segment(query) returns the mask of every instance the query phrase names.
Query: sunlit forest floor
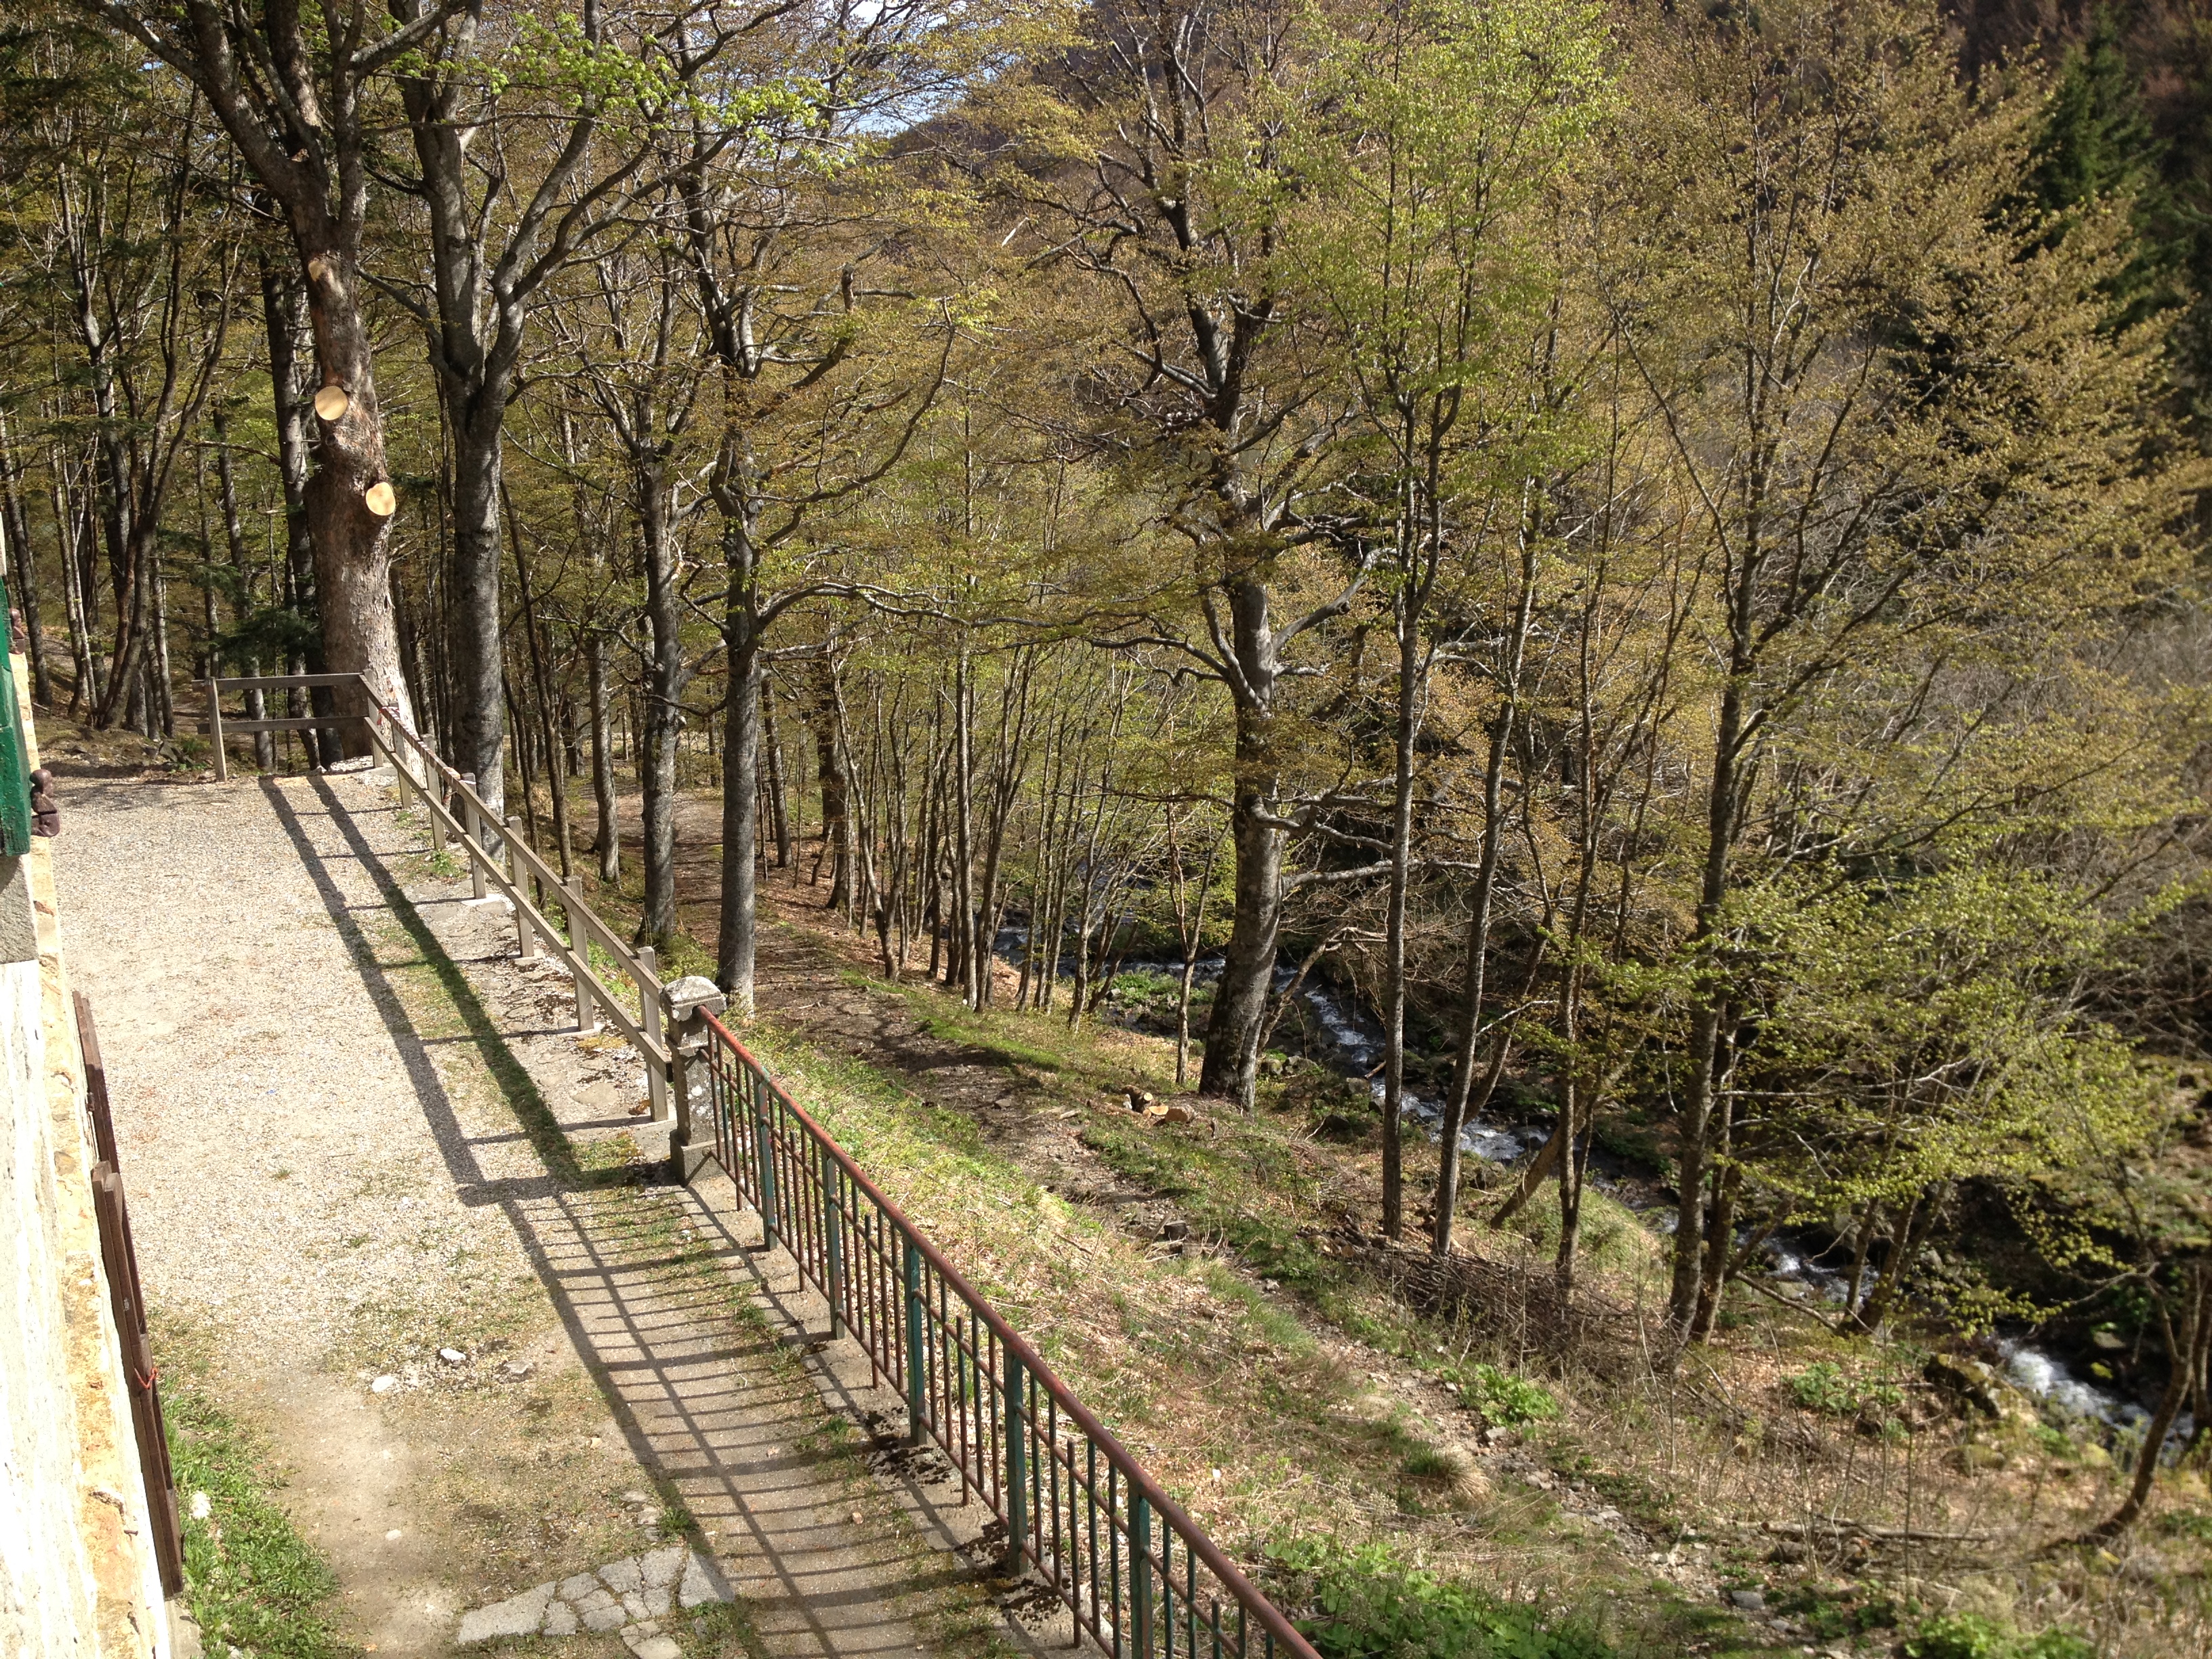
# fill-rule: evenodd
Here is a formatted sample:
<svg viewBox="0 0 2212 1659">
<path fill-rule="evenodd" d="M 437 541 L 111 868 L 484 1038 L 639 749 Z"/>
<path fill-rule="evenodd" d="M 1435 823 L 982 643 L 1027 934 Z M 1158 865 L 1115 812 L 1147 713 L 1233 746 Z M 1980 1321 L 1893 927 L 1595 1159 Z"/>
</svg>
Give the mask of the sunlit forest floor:
<svg viewBox="0 0 2212 1659">
<path fill-rule="evenodd" d="M 1131 1111 L 1128 1091 L 1174 1097 L 1172 1042 L 1106 1022 L 1070 1031 L 1063 1013 L 971 1013 L 912 967 L 890 983 L 874 945 L 828 912 L 808 845 L 763 884 L 759 1045 L 775 1066 L 1221 1540 L 1263 1575 L 1288 1573 L 1298 1538 L 1387 1546 L 1397 1559 L 1598 1626 L 1625 1653 L 1875 1652 L 2171 1655 L 2212 1647 L 2212 1504 L 2200 1476 L 2171 1479 L 2146 1523 L 2106 1547 L 2066 1544 L 2118 1504 L 2125 1458 L 1962 1358 L 1998 1409 L 1994 1419 L 1927 1379 L 1946 1333 L 1909 1329 L 1879 1345 L 1838 1337 L 1814 1311 L 1743 1289 L 1730 1301 L 1716 1341 L 1668 1371 L 1657 1332 L 1662 1241 L 1621 1205 L 1592 1194 L 1576 1304 L 1564 1314 L 1550 1288 L 1557 1215 L 1546 1197 L 1505 1231 L 1484 1229 L 1478 1193 L 1462 1205 L 1462 1249 L 1446 1273 L 1375 1237 L 1380 1162 L 1372 1130 L 1346 1134 L 1342 1080 L 1296 1061 L 1265 1085 L 1256 1112 L 1193 1098 L 1187 1124 Z M 679 917 L 705 968 L 715 914 L 715 801 L 688 800 L 679 830 Z M 1421 1146 L 1407 1178 L 1420 1192 L 1434 1152 Z"/>
</svg>

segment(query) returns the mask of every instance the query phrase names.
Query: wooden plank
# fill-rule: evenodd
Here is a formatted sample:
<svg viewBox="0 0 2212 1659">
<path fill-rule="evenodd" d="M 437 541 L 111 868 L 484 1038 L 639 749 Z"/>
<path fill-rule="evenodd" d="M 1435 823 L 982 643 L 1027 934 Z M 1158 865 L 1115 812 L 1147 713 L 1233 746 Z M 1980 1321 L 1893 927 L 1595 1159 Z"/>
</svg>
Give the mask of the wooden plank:
<svg viewBox="0 0 2212 1659">
<path fill-rule="evenodd" d="M 102 1163 L 92 1171 L 92 1188 L 103 1262 L 108 1274 L 111 1298 L 154 1539 L 157 1565 L 165 1593 L 173 1595 L 183 1588 L 183 1559 L 180 1528 L 157 1389 L 158 1377 L 149 1342 L 143 1294 L 120 1177 L 112 1164 Z"/>
<path fill-rule="evenodd" d="M 367 716 L 333 714 L 326 716 L 276 718 L 257 720 L 240 720 L 218 714 L 221 732 L 232 734 L 270 732 L 336 728 L 352 723 L 366 722 Z M 202 721 L 200 727 L 202 734 L 210 734 L 213 721 Z"/>
<path fill-rule="evenodd" d="M 87 1085 L 88 1107 L 94 1131 L 95 1149 L 98 1161 L 119 1169 L 119 1156 L 114 1138 L 111 1108 L 103 1059 L 89 1000 L 82 990 L 72 992 Z"/>
<path fill-rule="evenodd" d="M 281 690 L 357 685 L 362 678 L 358 673 L 324 673 L 289 676 L 260 676 L 218 678 L 214 683 L 221 690 Z"/>
<path fill-rule="evenodd" d="M 635 957 L 627 943 L 620 939 L 587 907 L 579 912 L 593 939 L 625 970 L 640 996 L 641 1011 L 649 996 L 657 998 L 660 984 L 656 976 Z"/>
<path fill-rule="evenodd" d="M 657 1000 L 662 983 L 653 969 L 644 963 L 629 943 L 614 933 L 594 912 L 575 902 L 547 861 L 517 835 L 509 840 L 518 857 L 544 887 L 564 892 L 564 899 L 580 917 L 600 946 L 613 957 L 642 993 L 649 987 L 649 1000 Z"/>
</svg>

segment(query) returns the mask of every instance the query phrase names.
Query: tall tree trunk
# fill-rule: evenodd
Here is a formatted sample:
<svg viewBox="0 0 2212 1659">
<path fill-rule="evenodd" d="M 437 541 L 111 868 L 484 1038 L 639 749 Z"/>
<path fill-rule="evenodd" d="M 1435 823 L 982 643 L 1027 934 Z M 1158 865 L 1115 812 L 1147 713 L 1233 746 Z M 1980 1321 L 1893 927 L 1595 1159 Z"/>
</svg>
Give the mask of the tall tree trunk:
<svg viewBox="0 0 2212 1659">
<path fill-rule="evenodd" d="M 1563 992 L 1560 1028 L 1565 1056 L 1560 1085 L 1559 1132 L 1564 1138 L 1560 1153 L 1559 1233 L 1555 1255 L 1555 1282 L 1562 1299 L 1571 1299 L 1575 1286 L 1577 1255 L 1589 1142 L 1587 1122 L 1591 1107 L 1577 1042 L 1583 968 L 1578 957 L 1570 963 Z"/>
<path fill-rule="evenodd" d="M 234 608 L 234 620 L 241 620 L 252 611 L 252 592 L 241 515 L 239 510 L 234 467 L 223 410 L 218 403 L 214 418 L 219 498 L 224 526 L 227 552 L 237 586 L 238 599 Z M 258 731 L 252 735 L 257 769 L 264 773 L 275 771 L 275 733 Z M 260 689 L 248 690 L 246 707 L 249 720 L 265 719 L 265 697 Z M 247 657 L 243 665 L 248 678 L 260 674 L 258 654 Z M 210 676 L 220 675 L 211 637 L 210 653 Z"/>
<path fill-rule="evenodd" d="M 1403 1121 L 1405 1063 L 1407 921 L 1411 860 L 1415 746 L 1419 732 L 1430 665 L 1422 647 L 1422 617 L 1432 570 L 1420 569 L 1413 546 L 1418 533 L 1413 513 L 1403 514 L 1397 538 L 1405 564 L 1395 598 L 1394 617 L 1398 653 L 1393 748 L 1393 793 L 1384 946 L 1384 1085 L 1382 1105 L 1382 1230 L 1387 1239 L 1396 1240 L 1403 1231 Z"/>
<path fill-rule="evenodd" d="M 763 624 L 758 608 L 757 561 L 750 522 L 742 507 L 725 517 L 723 534 L 726 587 L 723 635 L 728 673 L 723 769 L 721 902 L 718 925 L 716 980 L 737 1018 L 749 1020 L 754 1013 L 757 929 L 757 851 L 759 836 L 761 719 L 763 692 L 761 657 Z"/>
<path fill-rule="evenodd" d="M 329 672 L 316 571 L 325 560 L 319 546 L 322 536 L 337 538 L 335 558 L 348 556 L 343 545 L 349 531 L 343 520 L 319 527 L 310 504 L 317 427 L 331 427 L 323 443 L 349 441 L 341 430 L 354 416 L 349 389 L 343 380 L 331 382 L 349 398 L 346 416 L 337 423 L 323 422 L 311 412 L 311 392 L 304 382 L 297 347 L 308 325 L 308 301 L 300 282 L 264 264 L 260 275 L 264 328 L 268 342 L 279 473 L 286 508 L 285 580 L 282 588 L 292 610 L 313 624 L 313 643 L 283 666 L 290 672 Z M 312 766 L 338 758 L 343 750 L 325 751 L 325 730 L 308 730 L 300 734 Z M 287 717 L 298 718 L 307 711 L 296 690 L 287 696 Z M 374 441 L 378 459 L 362 460 L 364 466 L 380 467 L 380 416 Z"/>
<path fill-rule="evenodd" d="M 848 902 L 852 878 L 851 834 L 848 807 L 848 795 L 838 737 L 837 696 L 835 665 L 825 654 L 814 664 L 816 684 L 811 714 L 817 750 L 817 777 L 823 830 L 823 854 L 831 865 L 831 888 L 826 907 L 839 909 Z M 823 859 L 817 859 L 816 871 L 818 875 Z"/>
<path fill-rule="evenodd" d="M 953 695 L 951 835 L 952 878 L 951 899 L 957 915 L 953 936 L 963 1001 L 972 1009 L 982 1006 L 982 981 L 988 975 L 987 943 L 977 939 L 979 920 L 975 901 L 972 662 L 964 630 L 956 656 Z"/>
<path fill-rule="evenodd" d="M 520 522 L 501 489 L 516 566 L 544 754 L 544 770 L 557 847 L 559 866 L 563 883 L 574 878 L 565 776 L 555 733 L 551 689 L 546 663 L 546 648 L 538 619 L 532 572 L 524 547 Z"/>
<path fill-rule="evenodd" d="M 676 842 L 677 751 L 685 679 L 671 486 L 663 464 L 649 458 L 637 463 L 638 508 L 647 583 L 646 614 L 650 637 L 644 703 L 645 730 L 641 774 L 643 842 L 644 905 L 637 933 L 638 940 L 665 950 L 675 932 L 674 860 Z"/>
<path fill-rule="evenodd" d="M 1677 1219 L 1669 1295 L 1669 1318 L 1686 1340 L 1695 1322 L 1701 1278 L 1701 1213 L 1708 1140 L 1714 1114 L 1722 1041 L 1722 987 L 1700 989 L 1692 1012 L 1687 1053 L 1690 1071 L 1677 1123 Z M 1698 912 L 1689 945 L 1693 956 L 1709 952 L 1714 945 L 1728 890 L 1737 810 L 1737 762 L 1745 716 L 1743 676 L 1733 674 L 1723 694 L 1708 795 L 1706 845 Z"/>
<path fill-rule="evenodd" d="M 604 634 L 595 628 L 587 633 L 585 647 L 591 734 L 591 768 L 597 823 L 598 879 L 611 886 L 618 883 L 620 868 L 619 828 L 616 802 L 609 688 L 605 665 Z"/>
<path fill-rule="evenodd" d="M 1236 852 L 1232 927 L 1221 981 L 1208 1023 L 1200 1087 L 1207 1094 L 1228 1097 L 1249 1109 L 1255 1098 L 1259 1051 L 1279 942 L 1283 894 L 1284 833 L 1274 824 L 1279 783 L 1274 752 L 1273 707 L 1278 670 L 1267 588 L 1256 575 L 1246 574 L 1226 585 L 1231 615 L 1231 641 L 1239 683 L 1236 689 L 1236 775 L 1231 835 Z"/>
<path fill-rule="evenodd" d="M 80 708 L 96 704 L 98 669 L 96 648 L 86 614 L 84 574 L 88 543 L 94 533 L 88 508 L 81 513 L 72 507 L 58 451 L 52 453 L 51 483 L 64 581 L 65 607 L 70 628 L 73 669 L 72 691 L 67 712 L 74 718 Z"/>
<path fill-rule="evenodd" d="M 158 703 L 158 720 L 162 736 L 172 738 L 175 736 L 174 710 L 171 690 L 171 665 L 166 607 L 166 581 L 161 574 L 157 549 L 149 562 L 149 586 L 152 600 L 151 647 L 148 656 L 149 671 L 152 682 L 152 702 Z"/>
<path fill-rule="evenodd" d="M 762 684 L 762 734 L 766 767 L 765 788 L 771 811 L 776 866 L 780 869 L 789 868 L 792 830 L 784 780 L 783 754 L 775 717 L 775 696 L 773 682 L 763 675 Z"/>
<path fill-rule="evenodd" d="M 343 391 L 346 404 L 336 420 L 325 421 L 306 407 L 291 347 L 300 289 L 264 278 L 264 308 L 270 318 L 272 379 L 279 389 L 278 427 L 289 515 L 302 512 L 313 574 L 313 605 L 321 642 L 321 672 L 363 675 L 370 690 L 411 730 L 415 719 L 402 668 L 390 586 L 389 511 L 378 511 L 377 487 L 391 488 L 368 323 L 358 301 L 360 277 L 352 259 L 338 249 L 310 250 L 306 301 L 321 386 Z M 366 732 L 356 725 L 325 734 L 350 757 L 371 752 Z M 338 691 L 335 712 L 365 715 L 368 702 L 354 687 Z M 310 429 L 315 465 L 307 471 L 302 435 Z M 287 544 L 296 559 L 296 531 Z"/>
<path fill-rule="evenodd" d="M 1441 1257 L 1450 1250 L 1462 1155 L 1461 1139 L 1468 1116 L 1485 1103 L 1504 1070 L 1504 1039 L 1501 1036 L 1478 1086 L 1478 1069 L 1487 982 L 1487 960 L 1499 855 L 1504 833 L 1503 774 L 1516 708 L 1511 689 L 1493 720 L 1484 776 L 1484 824 L 1465 945 L 1463 1006 L 1453 1076 L 1439 1124 L 1440 1153 L 1431 1236 L 1431 1253 Z M 1525 1185 L 1522 1198 L 1534 1186 Z"/>
<path fill-rule="evenodd" d="M 501 608 L 501 541 L 499 509 L 504 393 L 497 413 L 483 409 L 481 399 L 449 398 L 453 451 L 453 550 L 447 651 L 454 687 L 450 761 L 458 769 L 476 774 L 477 792 L 496 812 L 503 809 L 504 656 Z"/>
</svg>

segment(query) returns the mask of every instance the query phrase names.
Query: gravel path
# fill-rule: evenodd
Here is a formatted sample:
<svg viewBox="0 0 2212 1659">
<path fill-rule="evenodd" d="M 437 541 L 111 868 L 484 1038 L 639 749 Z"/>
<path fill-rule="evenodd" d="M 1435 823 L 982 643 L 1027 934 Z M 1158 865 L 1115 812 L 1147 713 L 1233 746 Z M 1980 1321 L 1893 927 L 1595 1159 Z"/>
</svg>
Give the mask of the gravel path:
<svg viewBox="0 0 2212 1659">
<path fill-rule="evenodd" d="M 934 1506 L 927 1469 L 891 1483 L 871 1477 L 847 1425 L 882 1407 L 805 1336 L 799 1307 L 722 1194 L 640 1185 L 641 1073 L 626 1048 L 577 1040 L 565 980 L 514 960 L 509 918 L 410 860 L 418 841 L 374 781 L 355 775 L 210 785 L 73 780 L 57 860 L 66 947 L 99 1018 L 149 1299 L 212 1343 L 221 1395 L 269 1435 L 294 1472 L 289 1506 L 339 1570 L 351 1633 L 384 1654 L 449 1652 L 461 1613 L 679 1529 L 720 1558 L 743 1598 L 752 1644 L 777 1659 L 917 1651 L 928 1631 L 973 1625 L 980 1600 L 936 1544 L 959 1540 L 973 1525 Z M 571 1652 L 620 1654 L 615 1635 L 578 1634 Z"/>
</svg>

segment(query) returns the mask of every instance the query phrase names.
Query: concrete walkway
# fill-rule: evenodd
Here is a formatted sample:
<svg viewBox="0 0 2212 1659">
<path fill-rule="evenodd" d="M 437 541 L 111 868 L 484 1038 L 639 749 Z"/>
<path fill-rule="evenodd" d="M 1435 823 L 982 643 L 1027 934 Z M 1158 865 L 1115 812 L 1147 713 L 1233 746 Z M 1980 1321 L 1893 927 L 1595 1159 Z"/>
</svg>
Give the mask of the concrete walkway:
<svg viewBox="0 0 2212 1659">
<path fill-rule="evenodd" d="M 430 874 L 384 788 L 360 776 L 204 784 L 67 780 L 58 866 L 68 948 L 98 1014 L 149 1301 L 205 1352 L 209 1389 L 265 1433 L 293 1474 L 289 1507 L 340 1572 L 348 1634 L 387 1655 L 452 1651 L 463 1614 L 682 1535 L 738 1588 L 747 1646 L 779 1657 L 903 1654 L 994 1620 L 955 1547 L 981 1517 L 941 1506 L 927 1468 L 879 1478 L 852 1422 L 883 1413 L 862 1375 L 800 1356 L 820 1349 L 727 1201 L 647 1182 L 637 1062 L 622 1048 L 577 1041 L 565 981 L 516 963 L 505 907 L 467 905 L 467 883 Z M 563 1651 L 620 1654 L 619 1632 L 578 1632 Z"/>
</svg>

